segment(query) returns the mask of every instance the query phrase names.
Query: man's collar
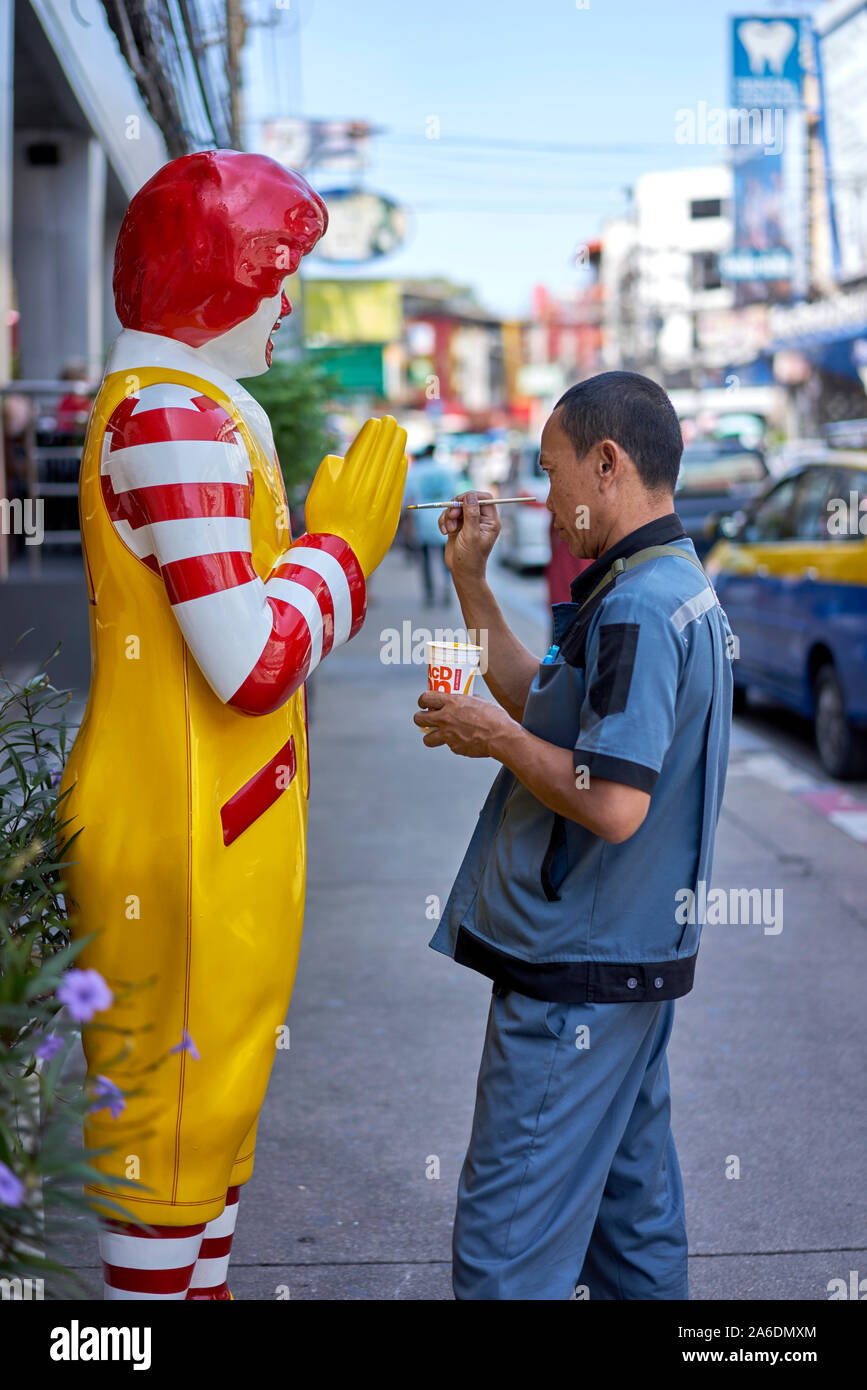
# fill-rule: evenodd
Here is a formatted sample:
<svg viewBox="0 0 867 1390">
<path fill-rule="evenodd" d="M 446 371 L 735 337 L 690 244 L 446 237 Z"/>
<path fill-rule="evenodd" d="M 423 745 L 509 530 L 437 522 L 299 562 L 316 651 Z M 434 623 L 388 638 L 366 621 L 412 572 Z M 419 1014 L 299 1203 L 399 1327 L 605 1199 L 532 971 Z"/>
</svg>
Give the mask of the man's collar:
<svg viewBox="0 0 867 1390">
<path fill-rule="evenodd" d="M 625 558 L 647 547 L 668 543 L 686 536 L 682 523 L 676 513 L 672 512 L 643 525 L 625 536 L 601 555 L 577 577 L 572 582 L 570 588 L 572 603 L 581 603 L 592 591 L 616 559 Z"/>
</svg>

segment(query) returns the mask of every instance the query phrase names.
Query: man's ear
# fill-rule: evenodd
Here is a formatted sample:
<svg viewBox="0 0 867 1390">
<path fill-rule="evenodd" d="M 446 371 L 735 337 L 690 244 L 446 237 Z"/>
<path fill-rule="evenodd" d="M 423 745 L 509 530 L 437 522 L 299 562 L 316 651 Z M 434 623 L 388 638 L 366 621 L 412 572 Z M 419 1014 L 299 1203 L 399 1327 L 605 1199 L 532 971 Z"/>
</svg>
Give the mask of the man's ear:
<svg viewBox="0 0 867 1390">
<path fill-rule="evenodd" d="M 601 441 L 599 445 L 599 468 L 601 473 L 605 475 L 610 475 L 618 461 L 618 447 L 613 441 L 605 439 Z"/>
</svg>

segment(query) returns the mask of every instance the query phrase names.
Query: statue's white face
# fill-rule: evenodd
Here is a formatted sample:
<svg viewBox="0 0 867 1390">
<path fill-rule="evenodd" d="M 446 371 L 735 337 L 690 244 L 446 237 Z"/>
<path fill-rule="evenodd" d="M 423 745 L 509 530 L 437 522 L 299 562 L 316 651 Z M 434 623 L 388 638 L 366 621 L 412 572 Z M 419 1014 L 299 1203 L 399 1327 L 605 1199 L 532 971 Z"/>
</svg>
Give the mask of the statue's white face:
<svg viewBox="0 0 867 1390">
<path fill-rule="evenodd" d="M 250 377 L 264 373 L 271 365 L 273 346 L 273 334 L 279 326 L 280 320 L 292 310 L 285 293 L 281 292 L 261 302 L 255 313 L 241 323 L 195 350 L 202 358 L 235 379 Z"/>
</svg>

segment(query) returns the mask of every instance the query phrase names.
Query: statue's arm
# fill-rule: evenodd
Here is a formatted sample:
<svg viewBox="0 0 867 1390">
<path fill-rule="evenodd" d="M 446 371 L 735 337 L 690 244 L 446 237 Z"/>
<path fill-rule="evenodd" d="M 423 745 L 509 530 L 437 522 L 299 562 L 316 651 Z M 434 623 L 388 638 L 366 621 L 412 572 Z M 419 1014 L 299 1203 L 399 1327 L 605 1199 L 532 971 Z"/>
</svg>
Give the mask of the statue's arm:
<svg viewBox="0 0 867 1390">
<path fill-rule="evenodd" d="M 116 529 L 132 550 L 161 576 L 173 611 L 194 660 L 221 701 L 249 714 L 268 714 L 284 703 L 330 651 L 350 638 L 361 628 L 366 608 L 366 583 L 359 561 L 345 539 L 325 533 L 300 536 L 263 581 L 253 567 L 250 524 L 252 471 L 246 448 L 230 416 L 217 402 L 178 385 L 152 385 L 121 402 L 107 426 L 102 462 L 102 488 Z"/>
</svg>

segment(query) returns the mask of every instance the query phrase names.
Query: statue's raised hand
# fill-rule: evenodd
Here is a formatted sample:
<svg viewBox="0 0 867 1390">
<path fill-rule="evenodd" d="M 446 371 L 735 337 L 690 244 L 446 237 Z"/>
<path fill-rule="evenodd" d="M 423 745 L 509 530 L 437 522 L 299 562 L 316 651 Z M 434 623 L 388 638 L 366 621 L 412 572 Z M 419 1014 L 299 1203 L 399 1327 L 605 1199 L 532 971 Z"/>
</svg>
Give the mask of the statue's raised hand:
<svg viewBox="0 0 867 1390">
<path fill-rule="evenodd" d="M 407 435 L 391 416 L 380 419 L 368 419 L 344 457 L 327 455 L 319 466 L 306 500 L 305 519 L 308 532 L 337 534 L 348 543 L 354 552 L 366 577 L 375 570 L 392 544 L 399 521 L 407 469 L 405 450 Z"/>
</svg>

